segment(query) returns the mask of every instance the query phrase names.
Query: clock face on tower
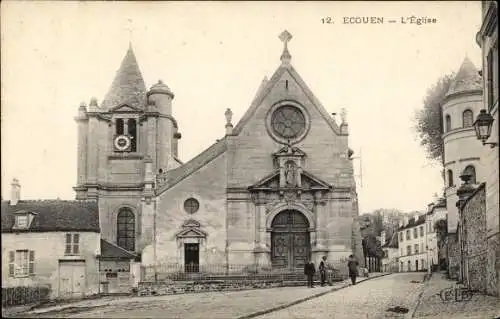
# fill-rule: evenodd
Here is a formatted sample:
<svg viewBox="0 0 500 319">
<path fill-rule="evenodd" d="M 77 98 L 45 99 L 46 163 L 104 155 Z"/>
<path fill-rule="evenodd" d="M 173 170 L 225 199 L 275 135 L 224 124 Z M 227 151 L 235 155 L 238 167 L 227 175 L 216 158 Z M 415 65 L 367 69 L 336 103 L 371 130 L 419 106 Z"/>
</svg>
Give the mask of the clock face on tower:
<svg viewBox="0 0 500 319">
<path fill-rule="evenodd" d="M 306 128 L 306 119 L 304 115 L 300 109 L 294 106 L 289 105 L 285 105 L 278 108 L 274 111 L 271 117 L 271 125 L 272 129 L 276 135 L 284 139 L 290 140 L 291 139 L 295 139 L 300 136 L 305 132 Z"/>
<path fill-rule="evenodd" d="M 114 140 L 114 146 L 116 151 L 121 151 L 121 152 L 130 150 L 131 142 L 130 137 L 126 135 L 118 135 L 120 136 L 116 136 Z"/>
</svg>

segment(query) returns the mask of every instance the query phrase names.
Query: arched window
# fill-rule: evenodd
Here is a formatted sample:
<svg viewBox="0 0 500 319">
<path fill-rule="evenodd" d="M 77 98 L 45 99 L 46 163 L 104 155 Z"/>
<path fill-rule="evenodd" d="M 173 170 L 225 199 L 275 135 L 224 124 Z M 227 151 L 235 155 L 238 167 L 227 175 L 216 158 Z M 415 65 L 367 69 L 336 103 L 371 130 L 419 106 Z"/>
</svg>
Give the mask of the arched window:
<svg viewBox="0 0 500 319">
<path fill-rule="evenodd" d="M 451 129 L 451 117 L 450 115 L 446 115 L 445 120 L 445 128 L 446 132 L 447 132 L 451 131 L 452 127 Z"/>
<path fill-rule="evenodd" d="M 465 110 L 463 113 L 462 118 L 463 116 L 463 127 L 472 127 L 473 123 L 473 112 L 470 110 Z"/>
<path fill-rule="evenodd" d="M 116 122 L 116 135 L 123 135 L 124 133 L 124 123 L 123 119 L 117 119 Z"/>
<path fill-rule="evenodd" d="M 471 176 L 470 181 L 473 184 L 477 183 L 476 182 L 476 174 L 475 167 L 471 165 L 469 165 L 464 169 L 463 174 L 465 175 L 469 175 Z"/>
<path fill-rule="evenodd" d="M 448 170 L 447 172 L 448 182 L 448 186 L 451 187 L 454 185 L 453 178 L 453 174 L 452 170 Z"/>
<path fill-rule="evenodd" d="M 135 251 L 135 217 L 133 212 L 128 208 L 122 208 L 119 212 L 117 218 L 117 245 L 128 251 Z"/>
<path fill-rule="evenodd" d="M 137 129 L 136 120 L 134 119 L 129 119 L 127 124 L 128 128 L 128 133 L 131 138 L 131 150 L 132 152 L 136 152 L 137 150 Z"/>
</svg>

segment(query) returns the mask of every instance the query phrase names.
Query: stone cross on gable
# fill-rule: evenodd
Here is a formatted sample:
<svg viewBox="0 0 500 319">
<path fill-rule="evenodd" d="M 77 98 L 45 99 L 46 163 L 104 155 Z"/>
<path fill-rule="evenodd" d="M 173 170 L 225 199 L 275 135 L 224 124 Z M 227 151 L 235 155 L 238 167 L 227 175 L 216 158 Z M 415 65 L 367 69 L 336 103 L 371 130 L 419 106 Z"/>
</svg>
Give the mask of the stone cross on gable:
<svg viewBox="0 0 500 319">
<path fill-rule="evenodd" d="M 287 43 L 292 39 L 292 35 L 286 30 L 279 35 L 279 39 L 284 43 L 284 47 L 283 52 L 280 59 L 284 63 L 289 63 L 291 59 L 291 56 L 288 50 Z"/>
<path fill-rule="evenodd" d="M 131 18 L 127 18 L 128 22 L 127 29 L 129 33 L 129 44 L 131 47 L 132 43 L 132 35 L 133 29 L 132 24 L 132 20 Z"/>
<path fill-rule="evenodd" d="M 342 123 L 345 123 L 346 122 L 346 118 L 347 112 L 345 108 L 342 108 L 341 111 L 341 119 Z"/>
</svg>

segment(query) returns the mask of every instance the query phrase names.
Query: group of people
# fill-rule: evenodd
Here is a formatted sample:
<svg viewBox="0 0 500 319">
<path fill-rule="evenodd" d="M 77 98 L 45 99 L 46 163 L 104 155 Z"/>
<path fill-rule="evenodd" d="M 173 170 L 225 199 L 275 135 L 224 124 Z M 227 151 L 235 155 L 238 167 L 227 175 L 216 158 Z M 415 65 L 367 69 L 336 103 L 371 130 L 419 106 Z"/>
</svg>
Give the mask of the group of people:
<svg viewBox="0 0 500 319">
<path fill-rule="evenodd" d="M 327 257 L 323 256 L 318 268 L 320 275 L 320 282 L 321 286 L 325 286 L 326 282 L 330 285 L 332 285 L 331 277 L 331 273 L 334 269 L 327 263 Z M 350 255 L 347 262 L 348 272 L 352 285 L 356 285 L 356 279 L 359 275 L 358 270 L 359 263 L 356 258 L 352 255 Z M 307 286 L 313 289 L 314 285 L 314 280 L 313 278 L 316 272 L 316 267 L 312 260 L 309 260 L 304 267 L 304 273 L 307 277 Z"/>
</svg>

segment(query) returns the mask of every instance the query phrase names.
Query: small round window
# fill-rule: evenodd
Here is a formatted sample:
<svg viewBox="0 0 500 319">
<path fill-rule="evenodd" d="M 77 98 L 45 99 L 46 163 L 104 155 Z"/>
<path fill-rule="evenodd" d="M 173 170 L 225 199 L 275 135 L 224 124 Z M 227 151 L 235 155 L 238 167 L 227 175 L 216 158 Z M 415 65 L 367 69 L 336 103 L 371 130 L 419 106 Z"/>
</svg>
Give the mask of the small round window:
<svg viewBox="0 0 500 319">
<path fill-rule="evenodd" d="M 187 213 L 191 214 L 196 213 L 199 209 L 199 201 L 194 198 L 188 198 L 184 203 L 184 208 Z"/>
</svg>

